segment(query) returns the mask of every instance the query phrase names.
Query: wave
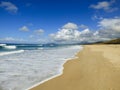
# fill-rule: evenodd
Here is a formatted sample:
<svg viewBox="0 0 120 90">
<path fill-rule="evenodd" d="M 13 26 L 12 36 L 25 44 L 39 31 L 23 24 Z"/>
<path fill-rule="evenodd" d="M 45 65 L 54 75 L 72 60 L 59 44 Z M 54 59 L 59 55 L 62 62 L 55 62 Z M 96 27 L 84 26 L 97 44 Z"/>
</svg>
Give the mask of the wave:
<svg viewBox="0 0 120 90">
<path fill-rule="evenodd" d="M 15 49 L 18 48 L 14 45 L 1 44 L 0 43 L 0 47 L 4 48 L 5 49 Z"/>
<path fill-rule="evenodd" d="M 0 44 L 0 46 L 6 46 L 6 44 Z"/>
<path fill-rule="evenodd" d="M 2 46 L 3 48 L 8 49 L 14 49 L 18 48 L 14 45 L 8 46 L 4 45 L 6 46 Z"/>
<path fill-rule="evenodd" d="M 15 51 L 3 52 L 0 53 L 0 56 L 9 55 L 10 54 L 21 53 L 25 51 L 23 50 L 17 50 Z"/>
</svg>

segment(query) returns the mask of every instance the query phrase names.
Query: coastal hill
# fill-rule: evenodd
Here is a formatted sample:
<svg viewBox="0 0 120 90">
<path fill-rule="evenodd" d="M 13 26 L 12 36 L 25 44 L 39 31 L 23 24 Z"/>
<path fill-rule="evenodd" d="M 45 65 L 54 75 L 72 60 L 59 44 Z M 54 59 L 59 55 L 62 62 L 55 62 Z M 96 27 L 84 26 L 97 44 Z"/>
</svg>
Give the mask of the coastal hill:
<svg viewBox="0 0 120 90">
<path fill-rule="evenodd" d="M 104 42 L 101 44 L 120 44 L 120 38 L 118 39 L 116 39 Z"/>
<path fill-rule="evenodd" d="M 116 39 L 115 39 L 107 41 L 101 42 L 103 41 L 94 43 L 92 44 L 120 44 L 120 38 Z"/>
</svg>

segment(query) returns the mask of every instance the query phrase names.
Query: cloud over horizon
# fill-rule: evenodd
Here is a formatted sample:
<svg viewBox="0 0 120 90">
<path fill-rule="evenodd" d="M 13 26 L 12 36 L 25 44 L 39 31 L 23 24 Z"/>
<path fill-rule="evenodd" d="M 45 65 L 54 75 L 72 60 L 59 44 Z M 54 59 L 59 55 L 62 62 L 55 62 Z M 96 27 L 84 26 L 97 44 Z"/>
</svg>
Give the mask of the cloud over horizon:
<svg viewBox="0 0 120 90">
<path fill-rule="evenodd" d="M 51 34 L 50 35 L 51 38 L 56 42 L 61 43 L 59 42 L 64 43 L 79 43 L 84 41 L 88 41 L 87 40 L 92 34 L 92 32 L 87 28 L 81 31 L 79 31 L 79 27 L 80 28 L 77 24 L 69 22 L 70 23 L 65 24 L 57 33 Z"/>
<path fill-rule="evenodd" d="M 30 39 L 37 43 L 38 42 L 49 42 L 51 41 L 57 43 L 71 44 L 74 43 L 86 43 L 97 42 L 101 41 L 108 40 L 115 38 L 120 38 L 120 18 L 118 17 L 116 18 L 104 18 L 99 20 L 98 23 L 98 30 L 90 30 L 88 26 L 84 25 L 83 24 L 79 25 L 76 24 L 71 22 L 67 23 L 60 28 L 56 33 L 49 34 L 50 39 L 48 40 L 44 40 L 41 36 L 44 32 L 44 30 L 42 29 L 34 30 L 32 35 L 28 36 L 28 38 L 32 38 Z M 20 39 L 16 39 L 11 37 L 7 37 L 5 38 L 1 38 L 0 41 L 15 42 L 23 42 L 26 40 Z M 24 26 L 20 28 L 21 31 L 28 32 L 29 30 L 27 26 Z M 83 27 L 80 27 L 81 26 Z"/>
<path fill-rule="evenodd" d="M 79 43 L 88 42 L 88 43 L 92 42 L 96 42 L 108 40 L 115 38 L 119 38 L 120 36 L 120 18 L 111 18 L 107 19 L 101 19 L 98 23 L 99 28 L 100 29 L 96 30 L 93 31 L 88 28 L 84 29 L 81 31 L 79 31 L 79 28 L 77 24 L 73 23 L 69 23 L 65 24 L 61 29 L 60 28 L 58 32 L 51 34 L 50 35 L 51 39 L 56 42 L 59 43 Z"/>
<path fill-rule="evenodd" d="M 62 27 L 57 33 L 51 34 L 50 35 L 51 38 L 55 41 L 60 42 L 58 41 L 63 42 L 70 42 L 78 39 L 80 35 L 80 32 L 76 29 L 78 29 L 78 26 L 75 24 L 70 22 L 68 23 L 63 26 Z"/>
</svg>

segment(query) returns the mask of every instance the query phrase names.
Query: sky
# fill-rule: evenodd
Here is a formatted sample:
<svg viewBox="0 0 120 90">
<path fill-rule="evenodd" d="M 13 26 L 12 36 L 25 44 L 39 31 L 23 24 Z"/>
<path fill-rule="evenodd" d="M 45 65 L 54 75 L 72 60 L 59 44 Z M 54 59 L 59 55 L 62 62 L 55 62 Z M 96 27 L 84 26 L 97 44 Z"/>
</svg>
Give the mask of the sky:
<svg viewBox="0 0 120 90">
<path fill-rule="evenodd" d="M 0 43 L 46 43 L 50 42 L 61 43 L 71 43 L 90 42 L 94 42 L 113 39 L 114 38 L 119 38 L 120 36 L 120 1 L 118 0 L 0 0 Z"/>
</svg>

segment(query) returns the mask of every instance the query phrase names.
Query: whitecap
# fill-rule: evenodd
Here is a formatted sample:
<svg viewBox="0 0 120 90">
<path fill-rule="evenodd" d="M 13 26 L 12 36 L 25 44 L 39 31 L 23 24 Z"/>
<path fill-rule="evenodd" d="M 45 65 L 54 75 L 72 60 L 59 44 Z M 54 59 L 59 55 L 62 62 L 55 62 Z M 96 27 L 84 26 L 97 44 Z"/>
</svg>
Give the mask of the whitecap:
<svg viewBox="0 0 120 90">
<path fill-rule="evenodd" d="M 14 45 L 7 46 L 5 45 L 4 44 L 3 48 L 8 49 L 15 49 L 18 48 Z"/>
<path fill-rule="evenodd" d="M 0 46 L 6 46 L 6 44 L 0 44 Z"/>
</svg>

